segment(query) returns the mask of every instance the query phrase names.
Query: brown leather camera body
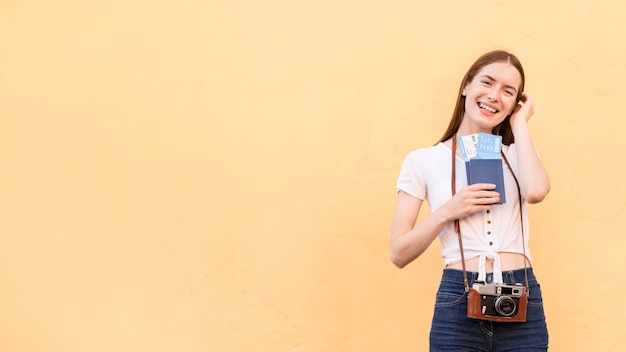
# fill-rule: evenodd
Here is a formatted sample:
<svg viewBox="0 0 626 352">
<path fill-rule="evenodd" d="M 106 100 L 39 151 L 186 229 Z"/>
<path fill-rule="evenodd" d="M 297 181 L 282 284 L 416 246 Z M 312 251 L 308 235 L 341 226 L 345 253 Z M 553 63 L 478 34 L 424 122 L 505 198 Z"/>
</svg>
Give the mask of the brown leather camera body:
<svg viewBox="0 0 626 352">
<path fill-rule="evenodd" d="M 469 288 L 468 293 L 468 305 L 467 314 L 468 318 L 500 322 L 526 322 L 526 316 L 528 300 L 528 292 L 524 292 L 519 298 L 516 315 L 507 317 L 508 316 L 485 315 L 482 311 L 482 298 L 480 293 L 473 288 Z"/>
</svg>

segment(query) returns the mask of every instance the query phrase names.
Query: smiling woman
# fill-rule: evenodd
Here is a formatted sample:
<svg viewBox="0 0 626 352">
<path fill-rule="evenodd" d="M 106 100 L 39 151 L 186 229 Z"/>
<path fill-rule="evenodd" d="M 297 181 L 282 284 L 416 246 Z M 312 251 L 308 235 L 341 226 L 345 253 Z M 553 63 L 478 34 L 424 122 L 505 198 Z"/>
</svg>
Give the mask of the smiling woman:
<svg viewBox="0 0 626 352">
<path fill-rule="evenodd" d="M 512 87 L 508 88 L 515 90 L 516 96 L 516 101 L 523 101 L 523 95 L 525 84 L 525 75 L 523 67 L 517 57 L 505 51 L 497 51 L 493 51 L 482 56 L 469 69 L 463 79 L 460 87 L 454 112 L 449 125 L 446 131 L 440 141 L 444 141 L 449 139 L 456 133 L 464 119 L 467 108 L 466 103 L 467 99 L 465 93 L 468 85 L 476 79 L 481 73 L 488 74 L 484 69 L 491 68 L 493 63 L 495 67 L 510 66 L 515 69 L 515 72 L 509 72 L 514 80 L 516 76 L 522 80 L 516 86 L 514 81 Z M 511 131 L 510 124 L 507 116 L 502 122 L 494 128 L 493 133 L 503 137 L 503 143 L 507 145 L 514 141 L 514 137 Z M 492 81 L 487 84 L 493 83 L 494 77 L 489 77 Z"/>
<path fill-rule="evenodd" d="M 491 133 L 494 128 L 505 120 L 513 111 L 517 103 L 518 92 L 518 88 L 521 84 L 521 75 L 517 69 L 508 62 L 496 62 L 486 66 L 479 72 L 477 77 L 471 81 L 467 83 L 463 89 L 462 94 L 465 98 L 465 113 L 463 117 L 460 129 L 456 134 L 469 134 L 482 132 L 487 133 Z"/>
<path fill-rule="evenodd" d="M 529 234 L 526 204 L 542 201 L 550 189 L 549 179 L 530 138 L 527 124 L 534 111 L 532 97 L 524 92 L 525 75 L 519 60 L 513 55 L 504 51 L 493 51 L 482 56 L 471 66 L 461 83 L 455 109 L 448 128 L 441 140 L 434 146 L 413 151 L 405 159 L 397 183 L 398 201 L 392 225 L 390 244 L 391 261 L 399 267 L 404 267 L 422 254 L 438 236 L 441 241 L 445 267 L 436 300 L 430 336 L 431 351 L 450 350 L 504 351 L 515 348 L 527 351 L 547 351 L 548 335 L 540 289 L 532 269 L 528 245 Z M 505 204 L 500 204 L 500 194 L 494 191 L 496 185 L 488 183 L 468 184 L 464 177 L 455 177 L 458 168 L 460 174 L 464 174 L 465 163 L 456 147 L 456 138 L 477 133 L 501 135 L 503 144 L 502 152 L 507 166 L 503 171 L 506 194 L 511 192 Z M 468 304 L 468 288 L 478 282 L 488 288 L 525 285 L 530 300 L 519 300 L 520 310 L 527 315 L 523 324 L 512 324 L 501 317 L 486 316 L 485 312 L 498 308 L 499 297 L 495 304 L 479 302 L 478 311 L 483 310 L 479 319 L 472 318 L 474 305 Z M 421 206 L 424 200 L 429 202 L 431 213 L 416 225 Z M 449 183 L 440 181 L 452 178 L 452 190 Z M 463 228 L 463 240 L 459 228 Z"/>
</svg>

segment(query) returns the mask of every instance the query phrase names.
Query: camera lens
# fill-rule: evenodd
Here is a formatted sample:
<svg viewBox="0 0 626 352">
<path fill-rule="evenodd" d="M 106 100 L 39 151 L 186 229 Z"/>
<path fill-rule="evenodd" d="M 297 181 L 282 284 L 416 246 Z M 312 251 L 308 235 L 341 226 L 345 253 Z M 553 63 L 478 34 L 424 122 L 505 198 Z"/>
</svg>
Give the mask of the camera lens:
<svg viewBox="0 0 626 352">
<path fill-rule="evenodd" d="M 501 315 L 506 317 L 511 316 L 515 313 L 516 308 L 516 304 L 514 300 L 508 296 L 501 296 L 496 299 L 496 300 L 494 304 L 496 312 Z"/>
</svg>

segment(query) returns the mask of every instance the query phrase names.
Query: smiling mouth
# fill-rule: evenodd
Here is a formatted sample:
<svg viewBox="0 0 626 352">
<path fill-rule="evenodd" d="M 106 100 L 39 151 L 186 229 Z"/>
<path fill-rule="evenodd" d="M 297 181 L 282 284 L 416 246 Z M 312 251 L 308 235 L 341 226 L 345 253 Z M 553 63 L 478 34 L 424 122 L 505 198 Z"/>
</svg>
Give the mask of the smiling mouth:
<svg viewBox="0 0 626 352">
<path fill-rule="evenodd" d="M 499 110 L 496 109 L 483 103 L 479 103 L 478 105 L 481 109 L 491 113 L 497 113 Z"/>
</svg>

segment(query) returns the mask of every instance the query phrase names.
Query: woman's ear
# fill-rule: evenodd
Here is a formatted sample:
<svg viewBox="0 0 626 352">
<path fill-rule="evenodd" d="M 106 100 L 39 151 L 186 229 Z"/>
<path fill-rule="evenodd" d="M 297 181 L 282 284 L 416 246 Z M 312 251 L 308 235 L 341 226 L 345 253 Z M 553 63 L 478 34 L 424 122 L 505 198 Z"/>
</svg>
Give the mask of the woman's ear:
<svg viewBox="0 0 626 352">
<path fill-rule="evenodd" d="M 471 82 L 464 82 L 462 92 L 461 90 L 461 95 L 464 96 L 466 96 L 468 87 L 470 83 Z"/>
</svg>

